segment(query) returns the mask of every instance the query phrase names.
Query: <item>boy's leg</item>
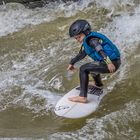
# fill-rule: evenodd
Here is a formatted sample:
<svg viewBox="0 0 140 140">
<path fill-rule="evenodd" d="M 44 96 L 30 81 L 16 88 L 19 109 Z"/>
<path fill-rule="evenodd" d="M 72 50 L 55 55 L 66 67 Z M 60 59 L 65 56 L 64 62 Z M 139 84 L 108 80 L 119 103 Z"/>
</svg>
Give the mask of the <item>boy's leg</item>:
<svg viewBox="0 0 140 140">
<path fill-rule="evenodd" d="M 80 67 L 80 71 L 79 75 L 80 81 L 80 95 L 75 97 L 70 98 L 71 101 L 78 102 L 83 102 L 83 103 L 87 102 L 87 93 L 88 89 L 89 77 L 88 77 L 90 73 L 99 73 L 97 74 L 104 73 L 110 73 L 107 66 L 104 62 L 99 63 L 95 63 L 91 62 L 86 64 L 85 64 Z M 120 60 L 116 61 L 112 61 L 116 68 L 116 70 L 119 68 L 120 64 Z M 101 82 L 100 75 L 96 77 L 95 75 L 95 79 L 97 85 L 97 82 L 100 86 L 102 84 Z"/>
<path fill-rule="evenodd" d="M 80 95 L 78 96 L 69 98 L 70 101 L 77 102 L 81 102 L 83 103 L 87 102 L 87 94 L 88 88 L 89 78 L 89 74 L 92 73 L 108 73 L 109 71 L 106 65 L 101 63 L 91 63 L 93 62 L 85 64 L 80 67 L 80 71 L 79 75 L 80 81 Z M 102 79 L 100 79 L 99 80 L 100 76 L 98 76 L 94 78 L 97 78 L 98 81 Z"/>
<path fill-rule="evenodd" d="M 95 85 L 98 87 L 102 87 L 103 85 L 101 78 L 101 75 L 99 74 L 91 73 L 91 75 L 95 82 Z"/>
<path fill-rule="evenodd" d="M 109 71 L 107 65 L 103 63 L 94 63 L 93 62 L 85 64 L 80 67 L 80 71 L 79 75 L 80 79 L 80 96 L 85 97 L 87 97 L 88 86 L 89 80 L 89 75 L 90 73 L 94 73 L 94 77 L 93 77 L 95 80 L 95 84 L 98 86 L 103 86 L 99 72 L 100 73 L 109 73 Z M 97 74 L 96 75 L 95 77 L 95 72 L 96 73 L 99 73 Z"/>
</svg>

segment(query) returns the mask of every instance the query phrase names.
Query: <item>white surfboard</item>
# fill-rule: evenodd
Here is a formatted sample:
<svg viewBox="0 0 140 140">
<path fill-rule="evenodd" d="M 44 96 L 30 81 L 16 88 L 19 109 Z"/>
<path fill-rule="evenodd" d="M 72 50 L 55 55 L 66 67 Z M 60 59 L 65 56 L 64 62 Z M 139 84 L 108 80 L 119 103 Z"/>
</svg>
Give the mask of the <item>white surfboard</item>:
<svg viewBox="0 0 140 140">
<path fill-rule="evenodd" d="M 97 108 L 101 100 L 101 97 L 103 97 L 103 93 L 104 94 L 102 89 L 99 89 L 93 86 L 94 85 L 89 85 L 88 92 L 88 98 L 87 96 L 88 101 L 87 103 L 83 103 L 73 102 L 68 100 L 69 97 L 78 96 L 80 92 L 79 87 L 80 86 L 76 87 L 63 96 L 57 103 L 55 107 L 54 112 L 59 116 L 61 116 L 67 118 L 74 118 L 72 119 L 81 118 L 87 116 L 94 112 Z"/>
</svg>

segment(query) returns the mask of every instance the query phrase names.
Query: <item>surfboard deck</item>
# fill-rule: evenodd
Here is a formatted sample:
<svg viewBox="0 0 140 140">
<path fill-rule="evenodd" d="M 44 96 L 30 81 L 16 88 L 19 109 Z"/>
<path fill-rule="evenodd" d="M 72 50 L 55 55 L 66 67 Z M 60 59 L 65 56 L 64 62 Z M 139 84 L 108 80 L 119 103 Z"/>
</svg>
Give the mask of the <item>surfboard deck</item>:
<svg viewBox="0 0 140 140">
<path fill-rule="evenodd" d="M 88 102 L 86 103 L 81 103 L 69 101 L 68 98 L 71 97 L 78 96 L 80 92 L 80 87 L 78 86 L 73 89 L 63 96 L 57 103 L 55 107 L 54 112 L 57 114 L 55 115 L 61 116 L 67 118 L 74 118 L 72 119 L 81 118 L 87 116 L 94 112 L 97 108 L 100 102 L 101 101 L 100 96 L 104 94 L 103 91 L 103 89 L 100 89 L 92 85 L 89 85 L 88 88 L 88 94 L 87 98 Z"/>
</svg>

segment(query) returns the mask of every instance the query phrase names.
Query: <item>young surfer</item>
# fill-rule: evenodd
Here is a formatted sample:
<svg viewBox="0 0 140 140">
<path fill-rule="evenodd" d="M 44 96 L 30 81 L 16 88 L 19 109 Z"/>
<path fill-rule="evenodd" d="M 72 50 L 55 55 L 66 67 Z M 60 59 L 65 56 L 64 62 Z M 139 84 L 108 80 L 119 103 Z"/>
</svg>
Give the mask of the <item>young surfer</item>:
<svg viewBox="0 0 140 140">
<path fill-rule="evenodd" d="M 82 65 L 80 68 L 79 76 L 80 82 L 80 92 L 79 96 L 69 98 L 70 101 L 77 102 L 85 103 L 89 100 L 87 100 L 87 95 L 89 80 L 89 74 L 91 74 L 95 82 L 95 86 L 102 88 L 103 84 L 101 80 L 101 78 L 100 74 L 103 73 L 112 73 L 116 71 L 119 67 L 121 63 L 120 58 L 120 53 L 117 47 L 113 44 L 111 40 L 104 35 L 100 33 L 91 31 L 91 27 L 89 23 L 85 20 L 77 20 L 70 26 L 69 31 L 69 33 L 70 37 L 74 37 L 81 45 L 81 48 L 78 54 L 72 59 L 71 60 L 67 69 L 68 70 L 74 70 L 74 64 L 79 61 L 86 57 L 87 55 L 93 59 L 95 61 Z"/>
</svg>

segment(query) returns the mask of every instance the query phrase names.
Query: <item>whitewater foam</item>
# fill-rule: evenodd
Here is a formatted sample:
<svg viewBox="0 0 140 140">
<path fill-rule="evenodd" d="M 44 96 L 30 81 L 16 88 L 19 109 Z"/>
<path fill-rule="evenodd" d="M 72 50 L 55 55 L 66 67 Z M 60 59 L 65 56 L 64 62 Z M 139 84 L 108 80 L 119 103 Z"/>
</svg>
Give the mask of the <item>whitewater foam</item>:
<svg viewBox="0 0 140 140">
<path fill-rule="evenodd" d="M 1 25 L 0 32 L 0 36 L 4 36 L 11 33 L 18 31 L 23 28 L 29 25 L 36 25 L 45 22 L 49 22 L 59 17 L 69 17 L 76 14 L 78 11 L 84 9 L 87 5 L 88 4 L 84 2 L 66 3 L 62 3 L 64 2 L 59 3 L 55 2 L 57 3 L 50 3 L 46 5 L 46 6 L 42 8 L 38 8 L 34 9 L 35 10 L 25 8 L 23 5 L 15 3 L 10 3 L 4 4 L 0 6 L 0 27 Z"/>
<path fill-rule="evenodd" d="M 34 110 L 35 113 L 43 108 L 47 109 L 45 110 L 50 110 L 50 106 L 54 105 L 56 102 L 60 97 L 60 95 L 59 95 L 54 92 L 53 93 L 48 90 L 48 86 L 50 85 L 47 86 L 43 78 L 41 80 L 41 77 L 45 77 L 42 75 L 46 75 L 46 74 L 51 67 L 51 64 L 43 67 L 44 68 L 39 69 L 40 65 L 44 63 L 46 55 L 41 55 L 43 54 L 42 52 L 38 52 L 38 54 L 36 56 L 32 54 L 28 54 L 22 61 L 22 62 L 15 60 L 13 60 L 12 67 L 9 68 L 2 72 L 1 71 L 0 82 L 0 96 L 1 102 L 0 107 L 0 111 L 4 110 L 9 106 L 17 105 L 22 106 L 23 106 L 32 110 Z M 32 101 L 37 95 L 39 100 L 40 97 L 43 101 L 43 99 L 46 99 L 47 102 L 44 101 L 44 105 L 42 106 L 38 106 L 32 105 Z M 42 62 L 41 62 L 43 59 L 44 57 L 44 61 Z M 31 71 L 34 71 L 32 74 Z M 59 84 L 59 80 L 58 83 L 56 84 Z M 40 59 L 37 58 L 39 57 Z M 57 86 L 59 85 L 54 85 Z"/>
<path fill-rule="evenodd" d="M 117 7 L 123 7 L 123 8 L 128 5 L 133 6 L 135 2 L 136 1 L 128 0 L 124 0 L 126 1 L 120 0 L 122 1 L 118 0 L 104 0 L 100 1 L 96 0 L 91 0 L 83 1 L 85 0 L 81 0 L 77 2 L 69 2 L 65 3 L 61 2 L 60 3 L 56 2 L 47 4 L 46 6 L 42 8 L 38 8 L 34 9 L 35 10 L 25 8 L 23 5 L 15 3 L 9 3 L 1 5 L 0 6 L 0 27 L 1 25 L 0 32 L 0 36 L 5 36 L 12 33 L 20 30 L 25 27 L 29 25 L 36 25 L 45 22 L 49 22 L 54 20 L 60 17 L 70 17 L 76 15 L 79 11 L 83 11 L 87 9 L 89 7 L 95 6 L 96 3 L 97 7 L 103 7 L 109 10 L 114 12 L 119 11 L 119 8 Z M 124 9 L 121 11 L 124 12 Z M 113 10 L 116 9 L 118 10 Z"/>
<path fill-rule="evenodd" d="M 63 85 L 62 80 L 62 75 L 56 74 L 56 68 L 61 62 L 63 63 L 66 59 L 72 57 L 66 52 L 74 48 L 75 48 L 76 44 L 73 45 L 73 42 L 65 41 L 63 45 L 58 41 L 49 44 L 48 48 L 46 48 L 34 54 L 28 54 L 22 62 L 12 61 L 12 67 L 1 73 L 0 82 L 1 80 L 0 87 L 1 90 L 8 89 L 15 86 L 20 86 L 26 90 L 26 92 L 31 89 L 34 93 L 35 91 L 44 93 L 44 91 L 39 90 L 39 88 L 46 89 L 47 84 L 51 85 L 55 89 L 60 89 Z M 57 2 L 55 6 L 52 4 L 49 10 L 47 6 L 41 9 L 34 9 L 36 10 L 27 9 L 21 5 L 16 4 L 12 5 L 4 5 L 0 7 L 1 8 L 0 19 L 5 22 L 0 22 L 2 28 L 1 29 L 0 34 L 3 35 L 11 32 L 11 33 L 18 29 L 30 24 L 38 24 L 42 22 L 48 22 L 51 20 L 47 16 L 51 16 L 54 18 L 61 16 L 69 17 L 73 15 L 67 15 L 64 11 L 66 7 L 70 7 L 67 9 L 72 12 L 73 11 L 72 7 L 74 7 L 74 10 L 78 12 L 82 6 L 83 10 L 86 6 L 87 7 L 90 2 L 98 2 L 90 0 L 85 4 L 83 0 L 78 6 L 78 3 L 72 3 L 66 4 L 62 3 L 58 6 Z M 139 5 L 134 11 L 132 16 L 128 13 L 124 12 L 121 16 L 113 18 L 113 21 L 108 24 L 106 28 L 99 30 L 104 33 L 112 39 L 118 46 L 121 52 L 123 65 L 121 66 L 119 74 L 117 79 L 108 85 L 109 89 L 107 90 L 112 90 L 117 81 L 118 83 L 121 79 L 126 77 L 126 74 L 128 66 L 127 58 L 133 53 L 139 43 L 140 33 L 139 35 L 140 29 L 140 17 L 139 13 L 140 9 Z M 53 66 L 53 73 L 52 78 L 48 80 L 48 83 L 45 83 L 44 79 L 45 79 L 47 74 Z M 113 1 L 109 1 L 109 3 L 105 3 L 102 1 L 99 6 L 110 8 L 108 7 L 113 7 L 112 4 Z M 63 46 L 69 43 L 73 48 Z M 129 3 L 131 2 L 127 0 L 121 3 L 125 4 Z M 40 67 L 43 62 L 47 66 Z M 51 15 L 57 13 L 57 10 L 60 10 L 56 16 Z M 26 46 L 34 45 L 36 44 L 25 44 Z M 32 71 L 38 71 L 31 74 L 28 74 Z M 119 1 L 115 1 L 115 7 Z M 56 6 L 58 7 L 55 10 L 53 8 Z M 55 94 L 53 96 L 56 100 Z M 132 4 L 135 1 L 131 1 Z M 3 63 L 2 67 L 5 67 Z M 52 14 L 52 9 L 54 11 Z M 58 51 L 60 53 L 58 56 Z M 61 13 L 65 13 L 64 15 Z M 52 64 L 49 60 L 51 60 Z M 48 99 L 50 95 L 49 93 Z M 48 62 L 45 61 L 48 60 Z"/>
</svg>

